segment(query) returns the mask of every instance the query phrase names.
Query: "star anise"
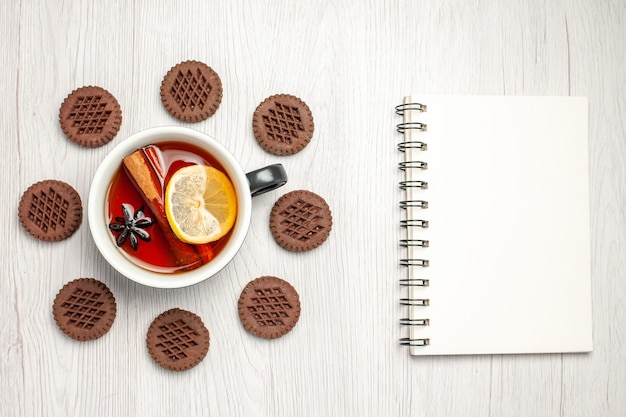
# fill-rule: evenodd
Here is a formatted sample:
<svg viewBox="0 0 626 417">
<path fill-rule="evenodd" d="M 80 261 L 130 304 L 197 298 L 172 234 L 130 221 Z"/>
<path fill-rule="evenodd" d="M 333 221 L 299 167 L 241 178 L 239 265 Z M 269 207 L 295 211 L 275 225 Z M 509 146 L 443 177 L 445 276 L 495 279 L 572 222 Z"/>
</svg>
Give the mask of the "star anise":
<svg viewBox="0 0 626 417">
<path fill-rule="evenodd" d="M 117 246 L 120 247 L 128 240 L 132 249 L 137 251 L 139 242 L 138 238 L 146 242 L 150 242 L 151 240 L 149 233 L 144 229 L 152 225 L 153 221 L 150 217 L 146 217 L 144 213 L 144 206 L 142 206 L 135 212 L 133 206 L 126 203 L 121 204 L 123 217 L 115 217 L 115 222 L 109 224 L 108 227 L 115 232 L 121 232 L 116 239 Z"/>
</svg>

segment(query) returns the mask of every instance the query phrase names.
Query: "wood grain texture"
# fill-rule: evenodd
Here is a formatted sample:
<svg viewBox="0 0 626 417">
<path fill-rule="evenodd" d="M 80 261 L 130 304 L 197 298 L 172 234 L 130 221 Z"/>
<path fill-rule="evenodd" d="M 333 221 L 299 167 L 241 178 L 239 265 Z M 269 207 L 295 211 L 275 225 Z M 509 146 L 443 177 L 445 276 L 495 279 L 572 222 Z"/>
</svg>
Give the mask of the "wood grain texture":
<svg viewBox="0 0 626 417">
<path fill-rule="evenodd" d="M 248 416 L 341 415 L 449 416 L 620 416 L 626 408 L 626 261 L 626 136 L 623 120 L 626 109 L 626 5 L 620 0 L 433 1 L 429 2 L 357 0 L 351 1 L 115 1 L 83 2 L 26 0 L 1 2 L 0 9 L 0 123 L 5 159 L 1 169 L 2 275 L 0 301 L 0 416 L 244 415 Z M 406 95 L 413 92 L 471 94 L 583 95 L 590 97 L 590 143 L 594 352 L 590 354 L 410 358 L 397 341 L 404 333 L 397 320 L 402 316 L 398 240 L 399 200 L 394 106 Z M 86 202 L 91 178 L 106 153 L 135 131 L 166 124 L 185 125 L 209 133 L 231 150 L 246 170 L 281 161 L 291 177 L 286 187 L 254 199 L 253 221 L 241 252 L 218 276 L 194 287 L 175 290 L 150 289 L 127 280 L 107 265 L 95 248 L 86 220 L 71 239 L 53 244 L 36 241 L 22 230 L 16 217 L 20 194 L 35 181 L 52 177 L 73 184 Z M 95 341 L 80 344 L 64 336 L 55 325 L 50 311 L 55 294 L 66 282 L 79 277 L 95 277 L 105 282 L 116 296 L 119 314 L 109 334 Z M 250 336 L 239 323 L 236 306 L 240 291 L 248 281 L 262 275 L 277 275 L 291 282 L 300 293 L 303 311 L 298 325 L 287 336 L 271 342 Z M 200 314 L 211 333 L 211 348 L 203 363 L 186 373 L 172 373 L 157 367 L 146 351 L 145 336 L 152 318 L 174 306 Z M 324 197 L 333 211 L 334 228 L 327 242 L 312 252 L 295 255 L 274 243 L 268 225 L 269 211 L 279 195 L 294 189 L 309 189 Z M 159 100 L 159 86 L 168 68 L 185 59 L 198 59 L 210 65 L 222 78 L 225 98 L 214 116 L 197 124 L 183 124 L 169 116 Z M 58 123 L 59 105 L 74 88 L 94 84 L 110 90 L 122 105 L 123 121 L 119 134 L 110 144 L 96 149 L 80 148 L 64 138 Z M 317 127 L 310 145 L 297 155 L 278 158 L 263 151 L 252 137 L 252 112 L 263 99 L 275 93 L 291 93 L 308 102 Z"/>
</svg>

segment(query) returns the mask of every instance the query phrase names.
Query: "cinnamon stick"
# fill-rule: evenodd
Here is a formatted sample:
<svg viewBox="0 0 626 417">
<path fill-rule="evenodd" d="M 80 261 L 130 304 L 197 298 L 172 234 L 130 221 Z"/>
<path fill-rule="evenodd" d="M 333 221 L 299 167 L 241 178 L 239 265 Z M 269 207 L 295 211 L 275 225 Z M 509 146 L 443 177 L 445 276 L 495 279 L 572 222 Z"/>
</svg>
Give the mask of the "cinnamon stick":
<svg viewBox="0 0 626 417">
<path fill-rule="evenodd" d="M 123 159 L 123 166 L 132 182 L 143 197 L 146 205 L 152 213 L 157 223 L 161 229 L 178 265 L 193 269 L 211 260 L 214 255 L 210 245 L 191 245 L 181 241 L 170 228 L 165 212 L 163 196 L 163 185 L 164 177 L 163 168 L 158 159 L 158 148 L 153 146 L 148 149 L 140 149 Z"/>
</svg>

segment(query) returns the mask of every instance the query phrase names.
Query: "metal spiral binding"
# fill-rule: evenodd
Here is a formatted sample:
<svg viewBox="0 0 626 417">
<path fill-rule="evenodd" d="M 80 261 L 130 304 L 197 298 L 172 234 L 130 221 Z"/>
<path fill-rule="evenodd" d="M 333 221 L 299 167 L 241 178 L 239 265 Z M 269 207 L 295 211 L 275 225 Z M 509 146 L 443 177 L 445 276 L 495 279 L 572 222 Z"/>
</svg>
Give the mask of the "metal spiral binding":
<svg viewBox="0 0 626 417">
<path fill-rule="evenodd" d="M 429 299 L 407 298 L 401 298 L 400 300 L 400 304 L 404 306 L 418 306 L 423 307 L 428 306 L 430 305 L 430 301 Z"/>
<path fill-rule="evenodd" d="M 419 169 L 426 170 L 428 167 L 427 163 L 423 161 L 403 161 L 398 164 L 400 170 L 404 171 L 408 169 Z"/>
<path fill-rule="evenodd" d="M 428 346 L 430 343 L 430 339 L 426 338 L 422 339 L 400 338 L 400 344 L 404 346 L 406 346 L 413 347 L 413 346 L 417 347 Z"/>
<path fill-rule="evenodd" d="M 427 220 L 411 219 L 400 220 L 400 226 L 405 228 L 408 227 L 416 227 L 427 228 L 429 227 L 429 223 Z"/>
<path fill-rule="evenodd" d="M 400 259 L 400 265 L 403 266 L 411 266 L 428 267 L 429 265 L 429 260 L 425 259 L 419 259 L 412 258 L 408 259 Z"/>
<path fill-rule="evenodd" d="M 427 125 L 423 123 L 419 122 L 405 122 L 403 123 L 399 123 L 396 127 L 397 132 L 402 134 L 408 129 L 412 129 L 416 130 L 425 131 L 427 130 Z"/>
<path fill-rule="evenodd" d="M 427 326 L 431 323 L 429 323 L 429 319 L 414 319 L 404 318 L 400 319 L 400 325 L 417 326 Z"/>
<path fill-rule="evenodd" d="M 400 201 L 400 207 L 404 209 L 411 207 L 415 207 L 424 209 L 428 208 L 428 202 L 424 200 L 402 200 L 404 201 Z"/>
<path fill-rule="evenodd" d="M 428 147 L 426 142 L 412 139 L 407 134 L 405 141 L 398 143 L 397 147 L 400 152 L 405 153 L 409 151 L 427 151 Z M 423 132 L 427 131 L 427 125 L 421 122 L 407 121 L 396 125 L 396 131 L 401 134 L 405 134 L 409 130 Z M 398 167 L 401 171 L 414 170 L 428 170 L 427 162 L 419 160 L 406 160 L 399 163 Z M 428 201 L 410 198 L 399 202 L 400 207 L 410 213 L 409 209 L 428 209 Z M 395 107 L 396 114 L 403 116 L 407 111 L 427 112 L 427 106 L 420 103 L 405 103 Z M 427 181 L 409 179 L 399 183 L 400 189 L 405 190 L 411 189 L 422 190 L 427 190 L 429 185 Z M 409 233 L 408 238 L 399 240 L 400 247 L 410 247 L 429 248 L 430 242 L 425 239 L 414 239 Z M 401 305 L 411 307 L 427 307 L 431 304 L 429 298 L 415 298 L 410 296 L 399 300 Z M 400 226 L 404 228 L 420 228 L 425 229 L 429 227 L 429 220 L 411 218 L 407 218 L 400 221 Z M 430 345 L 430 338 L 414 338 L 408 337 L 399 339 L 402 346 L 421 347 Z M 400 259 L 400 266 L 429 268 L 429 259 L 412 258 Z M 429 287 L 429 280 L 422 278 L 407 278 L 399 280 L 402 287 Z M 403 326 L 429 326 L 431 321 L 427 318 L 402 318 L 399 323 Z"/>
<path fill-rule="evenodd" d="M 403 286 L 410 286 L 425 287 L 429 286 L 429 280 L 427 279 L 401 279 L 400 281 L 400 285 Z"/>
<path fill-rule="evenodd" d="M 404 141 L 406 142 L 401 142 L 397 144 L 398 150 L 401 152 L 405 152 L 407 148 L 408 149 L 416 149 L 424 151 L 427 150 L 427 144 L 423 142 L 419 141 Z"/>
<path fill-rule="evenodd" d="M 429 242 L 428 240 L 416 239 L 401 239 L 400 242 L 400 246 L 405 247 L 411 246 L 420 247 L 429 247 Z"/>
<path fill-rule="evenodd" d="M 413 188 L 428 189 L 428 182 L 419 180 L 411 180 L 407 181 L 401 181 L 399 184 L 400 189 L 405 190 L 408 188 Z"/>
<path fill-rule="evenodd" d="M 405 104 L 397 105 L 395 108 L 396 114 L 403 116 L 405 111 L 418 111 L 423 112 L 427 111 L 427 106 L 420 103 L 403 103 Z"/>
</svg>

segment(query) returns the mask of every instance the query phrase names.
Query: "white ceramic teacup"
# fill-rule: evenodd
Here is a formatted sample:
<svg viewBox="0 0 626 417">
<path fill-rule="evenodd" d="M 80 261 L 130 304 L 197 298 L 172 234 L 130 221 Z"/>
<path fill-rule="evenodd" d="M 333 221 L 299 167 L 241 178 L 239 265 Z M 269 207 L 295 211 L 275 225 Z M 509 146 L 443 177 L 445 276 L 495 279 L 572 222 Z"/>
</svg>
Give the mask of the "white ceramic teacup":
<svg viewBox="0 0 626 417">
<path fill-rule="evenodd" d="M 90 230 L 97 247 L 108 263 L 127 278 L 144 285 L 161 288 L 178 288 L 195 284 L 215 275 L 233 259 L 242 245 L 250 224 L 252 209 L 251 197 L 281 187 L 287 180 L 287 176 L 281 164 L 272 165 L 249 173 L 245 172 L 232 154 L 222 145 L 210 136 L 193 129 L 175 126 L 163 126 L 149 129 L 135 133 L 117 145 L 104 159 L 97 170 L 92 182 L 89 194 L 87 212 Z M 108 227 L 108 219 L 106 214 L 107 196 L 112 179 L 121 166 L 122 159 L 136 150 L 147 145 L 173 141 L 190 144 L 204 149 L 220 162 L 233 183 L 238 201 L 236 220 L 230 238 L 222 250 L 209 262 L 193 270 L 174 273 L 160 273 L 145 269 L 130 260 L 117 246 L 114 238 Z"/>
</svg>

